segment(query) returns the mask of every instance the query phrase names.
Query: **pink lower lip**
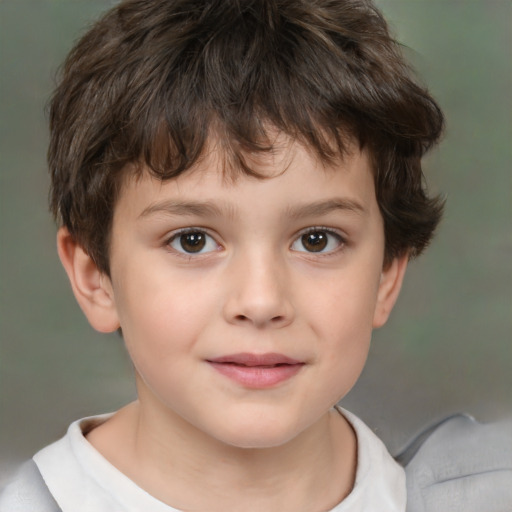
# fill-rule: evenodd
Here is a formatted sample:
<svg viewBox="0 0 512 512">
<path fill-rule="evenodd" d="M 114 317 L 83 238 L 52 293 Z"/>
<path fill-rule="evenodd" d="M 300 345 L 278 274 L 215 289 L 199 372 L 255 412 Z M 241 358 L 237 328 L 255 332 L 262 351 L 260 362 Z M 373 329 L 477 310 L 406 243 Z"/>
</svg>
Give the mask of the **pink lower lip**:
<svg viewBox="0 0 512 512">
<path fill-rule="evenodd" d="M 242 364 L 223 362 L 208 361 L 208 363 L 220 373 L 225 376 L 246 387 L 260 389 L 269 388 L 277 385 L 289 379 L 298 373 L 303 368 L 303 363 L 285 364 L 268 365 L 246 366 Z"/>
</svg>

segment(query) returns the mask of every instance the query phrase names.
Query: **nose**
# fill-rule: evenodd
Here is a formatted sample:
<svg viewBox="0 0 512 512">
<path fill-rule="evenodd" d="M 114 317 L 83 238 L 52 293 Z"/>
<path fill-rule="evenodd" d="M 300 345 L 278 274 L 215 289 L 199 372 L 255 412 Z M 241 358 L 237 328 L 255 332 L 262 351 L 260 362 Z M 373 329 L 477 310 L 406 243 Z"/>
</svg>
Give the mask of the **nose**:
<svg viewBox="0 0 512 512">
<path fill-rule="evenodd" d="M 251 258 L 240 258 L 239 262 L 228 270 L 228 278 L 230 282 L 229 293 L 224 306 L 224 314 L 227 321 L 232 324 L 245 325 L 251 325 L 257 328 L 281 328 L 290 324 L 293 320 L 295 312 L 291 300 L 291 289 L 288 276 L 283 264 L 279 263 L 279 258 L 270 254 L 268 255 L 258 255 Z"/>
</svg>

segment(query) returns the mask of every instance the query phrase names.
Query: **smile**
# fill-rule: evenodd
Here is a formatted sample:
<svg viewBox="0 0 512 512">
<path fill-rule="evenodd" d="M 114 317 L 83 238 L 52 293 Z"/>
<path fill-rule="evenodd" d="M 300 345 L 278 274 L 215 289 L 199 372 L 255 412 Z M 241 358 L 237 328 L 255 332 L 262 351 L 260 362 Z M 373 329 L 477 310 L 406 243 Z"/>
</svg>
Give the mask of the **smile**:
<svg viewBox="0 0 512 512">
<path fill-rule="evenodd" d="M 216 371 L 245 387 L 257 389 L 263 389 L 275 386 L 291 378 L 299 372 L 305 363 L 277 353 L 261 354 L 240 353 L 221 357 L 213 359 L 207 361 Z"/>
</svg>

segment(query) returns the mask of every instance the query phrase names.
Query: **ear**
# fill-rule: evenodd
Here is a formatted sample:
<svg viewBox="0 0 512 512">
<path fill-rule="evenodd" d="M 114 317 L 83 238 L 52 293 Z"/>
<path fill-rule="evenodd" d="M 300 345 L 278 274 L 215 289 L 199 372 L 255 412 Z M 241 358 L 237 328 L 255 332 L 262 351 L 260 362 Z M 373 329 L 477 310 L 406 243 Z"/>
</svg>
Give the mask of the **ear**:
<svg viewBox="0 0 512 512">
<path fill-rule="evenodd" d="M 382 272 L 379 286 L 376 306 L 373 321 L 373 327 L 378 328 L 384 325 L 388 319 L 400 292 L 408 261 L 408 254 L 394 259 Z"/>
<path fill-rule="evenodd" d="M 74 239 L 66 228 L 62 227 L 57 234 L 57 249 L 61 261 L 69 278 L 74 295 L 92 327 L 101 332 L 112 332 L 119 328 L 119 321 L 115 304 L 112 286 L 109 277 L 100 271 L 92 259 Z"/>
</svg>

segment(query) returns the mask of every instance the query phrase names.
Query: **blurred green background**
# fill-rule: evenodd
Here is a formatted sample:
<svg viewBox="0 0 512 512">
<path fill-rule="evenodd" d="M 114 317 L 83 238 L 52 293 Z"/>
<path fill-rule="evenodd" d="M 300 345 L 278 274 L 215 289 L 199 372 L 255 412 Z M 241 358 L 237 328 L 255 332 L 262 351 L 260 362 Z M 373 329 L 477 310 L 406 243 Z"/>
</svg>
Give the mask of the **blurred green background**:
<svg viewBox="0 0 512 512">
<path fill-rule="evenodd" d="M 371 354 L 362 378 L 342 403 L 365 419 L 395 451 L 421 426 L 449 412 L 464 410 L 487 422 L 512 414 L 512 236 L 511 231 L 512 207 L 512 76 L 511 0 L 377 0 L 398 37 L 407 47 L 407 54 L 446 112 L 448 126 L 443 145 L 426 160 L 426 171 L 432 190 L 448 196 L 446 216 L 437 238 L 425 256 L 411 264 L 405 288 L 389 324 L 375 334 Z M 43 109 L 51 90 L 55 71 L 74 41 L 90 21 L 115 2 L 104 0 L 0 0 L 1 95 L 0 112 L 1 147 L 0 198 L 1 245 L 0 250 L 0 479 L 16 464 L 64 433 L 69 422 L 82 416 L 114 410 L 135 396 L 130 364 L 119 337 L 94 333 L 77 307 L 55 253 L 55 228 L 46 207 L 48 181 L 45 165 L 47 133 Z"/>
</svg>

